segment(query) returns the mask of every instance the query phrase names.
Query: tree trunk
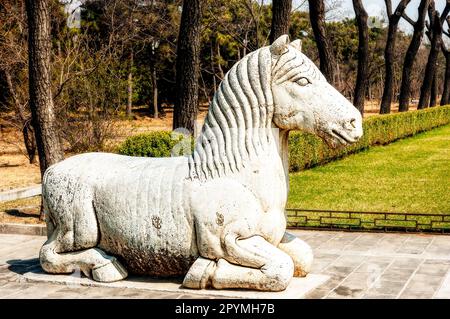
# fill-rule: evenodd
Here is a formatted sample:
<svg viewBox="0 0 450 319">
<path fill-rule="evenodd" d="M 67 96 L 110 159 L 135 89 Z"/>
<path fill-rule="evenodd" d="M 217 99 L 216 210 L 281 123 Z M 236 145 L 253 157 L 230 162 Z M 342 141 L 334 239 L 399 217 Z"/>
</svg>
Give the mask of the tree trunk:
<svg viewBox="0 0 450 319">
<path fill-rule="evenodd" d="M 49 166 L 62 160 L 64 157 L 63 149 L 57 132 L 55 115 L 51 89 L 50 62 L 51 45 L 50 32 L 50 28 L 49 5 L 48 0 L 26 0 L 28 20 L 29 36 L 28 40 L 29 44 L 29 84 L 30 106 L 37 147 L 39 156 L 41 175 L 43 175 L 45 171 Z"/>
<path fill-rule="evenodd" d="M 292 6 L 292 0 L 272 0 L 272 21 L 269 41 L 272 43 L 279 37 L 284 34 L 289 34 L 289 25 L 290 17 Z"/>
<path fill-rule="evenodd" d="M 412 38 L 409 46 L 406 53 L 403 66 L 401 87 L 400 91 L 399 106 L 399 112 L 403 112 L 408 111 L 409 107 L 411 90 L 411 81 L 412 69 L 416 59 L 416 56 L 420 47 L 422 41 L 425 24 L 426 15 L 428 8 L 430 0 L 421 0 L 418 10 L 418 20 L 413 24 L 414 30 Z"/>
<path fill-rule="evenodd" d="M 398 24 L 394 24 L 394 23 L 390 21 L 388 31 L 388 36 L 384 54 L 385 60 L 385 80 L 383 93 L 381 105 L 380 110 L 380 114 L 386 114 L 390 113 L 391 109 L 391 105 L 393 92 L 393 74 L 394 52 L 396 39 L 397 29 Z"/>
<path fill-rule="evenodd" d="M 157 78 L 156 69 L 154 64 L 154 60 L 152 57 L 150 65 L 151 78 L 152 88 L 152 98 L 153 114 L 154 118 L 158 118 L 159 117 L 158 102 L 158 91 Z"/>
<path fill-rule="evenodd" d="M 64 159 L 63 149 L 57 132 L 55 115 L 51 89 L 50 60 L 51 47 L 49 5 L 48 0 L 26 0 L 26 4 L 28 23 L 29 78 L 29 84 L 30 106 L 32 117 L 32 122 L 35 133 L 35 138 L 39 157 L 41 177 L 48 167 Z M 44 212 L 41 205 L 41 213 L 40 218 L 44 219 Z"/>
<path fill-rule="evenodd" d="M 435 5 L 434 1 L 431 2 L 428 10 L 430 23 L 428 36 L 431 41 L 431 47 L 425 71 L 424 81 L 422 82 L 421 92 L 418 109 L 422 109 L 428 106 L 428 102 L 433 102 L 431 95 L 435 93 L 432 92 L 432 87 L 437 67 L 437 62 L 439 51 L 442 46 L 443 23 L 445 22 L 450 11 L 450 0 L 447 0 L 446 5 L 441 16 L 435 9 Z"/>
<path fill-rule="evenodd" d="M 357 77 L 354 94 L 354 105 L 360 112 L 363 116 L 364 110 L 364 105 L 366 94 L 368 80 L 369 64 L 369 32 L 367 23 L 368 15 L 363 6 L 362 0 L 353 0 L 353 4 L 357 22 L 358 28 L 359 41 L 358 48 L 358 68 Z"/>
<path fill-rule="evenodd" d="M 133 64 L 133 53 L 130 53 L 129 63 L 130 63 L 128 76 L 127 83 L 127 106 L 126 111 L 127 117 L 131 117 L 132 115 L 132 111 L 133 91 L 133 76 L 132 72 Z"/>
<path fill-rule="evenodd" d="M 323 74 L 328 81 L 333 85 L 335 85 L 336 79 L 336 67 L 337 63 L 331 43 L 327 36 L 325 21 L 325 6 L 323 0 L 308 0 L 309 4 L 309 11 L 311 24 L 313 31 L 319 54 L 320 64 L 320 69 Z"/>
<path fill-rule="evenodd" d="M 445 73 L 444 86 L 443 94 L 442 95 L 440 105 L 446 105 L 450 103 L 450 51 L 446 51 L 445 53 L 446 65 Z"/>
<path fill-rule="evenodd" d="M 430 27 L 431 29 L 429 34 L 431 38 L 431 45 L 427 63 L 425 71 L 424 79 L 421 88 L 421 92 L 419 102 L 418 109 L 423 109 L 430 105 L 431 103 L 432 88 L 435 72 L 436 74 L 437 60 L 438 56 L 442 39 L 442 26 L 440 22 L 440 18 L 436 11 L 435 11 L 433 7 L 430 11 L 430 21 L 431 19 Z"/>
<path fill-rule="evenodd" d="M 389 23 L 387 40 L 384 54 L 385 62 L 385 78 L 383 94 L 380 109 L 380 114 L 385 114 L 390 113 L 393 93 L 394 71 L 393 62 L 394 64 L 394 53 L 396 42 L 398 26 L 399 21 L 405 10 L 407 5 L 412 0 L 402 0 L 398 5 L 394 13 L 392 13 L 392 5 L 390 0 L 385 0 L 387 11 Z"/>
<path fill-rule="evenodd" d="M 173 123 L 173 129 L 184 128 L 188 130 L 192 133 L 194 132 L 194 126 L 198 110 L 198 86 L 199 66 L 200 40 L 201 0 L 184 0 L 177 46 L 176 79 L 176 96 Z"/>
<path fill-rule="evenodd" d="M 430 107 L 433 107 L 437 105 L 438 86 L 438 79 L 437 72 L 435 72 L 433 78 L 431 90 L 430 103 Z"/>
</svg>

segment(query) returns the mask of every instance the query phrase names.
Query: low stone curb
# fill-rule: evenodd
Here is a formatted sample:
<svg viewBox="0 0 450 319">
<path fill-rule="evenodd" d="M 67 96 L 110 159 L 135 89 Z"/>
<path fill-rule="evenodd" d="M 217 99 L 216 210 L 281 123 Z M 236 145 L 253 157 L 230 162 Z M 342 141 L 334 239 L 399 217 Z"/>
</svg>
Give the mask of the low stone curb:
<svg viewBox="0 0 450 319">
<path fill-rule="evenodd" d="M 3 192 L 0 192 L 0 201 L 9 201 L 27 198 L 36 196 L 41 195 L 42 191 L 42 187 L 39 183 L 39 185 L 36 185 L 28 187 L 15 189 Z"/>
<path fill-rule="evenodd" d="M 0 223 L 0 234 L 16 234 L 25 235 L 46 236 L 47 234 L 47 230 L 45 225 L 31 225 L 25 224 L 5 223 Z"/>
</svg>

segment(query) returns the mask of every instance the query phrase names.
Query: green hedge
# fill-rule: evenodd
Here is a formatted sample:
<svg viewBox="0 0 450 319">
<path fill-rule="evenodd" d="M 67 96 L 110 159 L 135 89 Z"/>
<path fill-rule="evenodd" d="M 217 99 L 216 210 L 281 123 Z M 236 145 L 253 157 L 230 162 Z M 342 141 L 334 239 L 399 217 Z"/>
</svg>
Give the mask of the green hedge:
<svg viewBox="0 0 450 319">
<path fill-rule="evenodd" d="M 294 132 L 290 133 L 289 150 L 290 171 L 294 172 L 311 167 L 324 164 L 352 153 L 355 153 L 375 145 L 384 145 L 403 138 L 443 125 L 450 123 L 450 106 L 444 106 L 425 109 L 426 110 L 415 111 L 371 117 L 364 120 L 363 125 L 363 136 L 361 140 L 353 145 L 342 149 L 331 149 L 318 137 L 312 134 L 300 132 Z"/>
<path fill-rule="evenodd" d="M 364 120 L 363 125 L 364 134 L 361 140 L 357 143 L 351 146 L 341 149 L 331 149 L 318 137 L 312 134 L 295 131 L 290 134 L 289 149 L 290 171 L 294 172 L 311 167 L 324 164 L 331 161 L 368 148 L 375 145 L 384 145 L 399 139 L 432 129 L 432 128 L 450 123 L 450 106 L 438 107 L 417 111 L 370 117 Z M 129 138 L 122 144 L 118 147 L 118 153 L 125 155 L 151 157 L 167 157 L 171 155 L 171 149 L 182 139 L 172 139 L 171 132 L 162 131 L 154 132 L 137 135 Z"/>
<path fill-rule="evenodd" d="M 178 143 L 179 139 L 172 139 L 171 132 L 165 131 L 156 131 L 152 132 L 138 135 L 128 138 L 118 147 L 117 151 L 119 154 L 132 156 L 151 157 L 170 157 L 172 148 Z"/>
</svg>

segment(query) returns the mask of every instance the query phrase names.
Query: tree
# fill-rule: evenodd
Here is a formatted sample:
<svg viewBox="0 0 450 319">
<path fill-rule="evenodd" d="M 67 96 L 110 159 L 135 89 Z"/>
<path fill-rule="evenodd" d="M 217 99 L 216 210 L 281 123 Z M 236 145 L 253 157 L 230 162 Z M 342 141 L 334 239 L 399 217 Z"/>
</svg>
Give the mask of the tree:
<svg viewBox="0 0 450 319">
<path fill-rule="evenodd" d="M 432 98 L 433 86 L 437 65 L 437 60 L 439 52 L 441 49 L 443 26 L 443 24 L 450 10 L 450 0 L 448 0 L 441 16 L 435 8 L 435 2 L 432 0 L 428 9 L 428 13 L 430 22 L 427 26 L 428 30 L 427 34 L 431 41 L 431 45 L 422 85 L 418 108 L 419 109 L 423 109 L 429 106 L 433 106 L 431 102 L 435 103 L 436 98 Z"/>
<path fill-rule="evenodd" d="M 358 35 L 359 39 L 358 46 L 358 69 L 354 97 L 354 105 L 360 112 L 362 115 L 364 112 L 364 103 L 365 99 L 368 80 L 369 66 L 369 32 L 367 23 L 368 17 L 367 13 L 364 8 L 362 0 L 353 0 L 353 5 L 356 17 L 356 21 L 358 26 Z"/>
<path fill-rule="evenodd" d="M 270 35 L 270 43 L 272 43 L 279 37 L 284 34 L 288 34 L 289 30 L 289 25 L 290 17 L 292 6 L 292 0 L 272 0 L 272 21 Z"/>
<path fill-rule="evenodd" d="M 60 161 L 64 158 L 63 149 L 57 131 L 51 87 L 50 60 L 51 46 L 49 4 L 49 0 L 26 0 L 26 6 L 28 21 L 28 42 L 29 64 L 29 89 L 30 107 L 32 115 L 32 120 L 39 157 L 41 177 L 47 168 L 53 164 Z"/>
<path fill-rule="evenodd" d="M 387 14 L 389 23 L 388 30 L 388 34 L 386 43 L 384 56 L 385 58 L 385 78 L 384 87 L 380 110 L 380 114 L 385 114 L 390 113 L 392 100 L 393 90 L 393 84 L 394 80 L 393 76 L 394 72 L 393 68 L 394 62 L 394 53 L 396 42 L 398 26 L 399 21 L 407 6 L 411 0 L 401 0 L 393 13 L 392 8 L 392 4 L 391 0 L 385 0 Z"/>
<path fill-rule="evenodd" d="M 450 49 L 446 47 L 444 41 L 442 41 L 441 48 L 443 52 L 446 62 L 444 81 L 444 88 L 443 93 L 441 99 L 440 105 L 446 105 L 450 103 Z M 449 30 L 446 32 L 444 32 L 447 37 L 450 37 L 450 17 L 449 15 L 446 19 Z"/>
<path fill-rule="evenodd" d="M 3 1 L 0 5 L 0 44 L 0 73 L 3 77 L 3 89 L 0 87 L 4 96 L 4 102 L 0 101 L 7 110 L 13 110 L 14 115 L 8 122 L 19 129 L 22 132 L 23 140 L 29 162 L 34 163 L 36 159 L 36 146 L 29 107 L 28 86 L 28 76 L 27 71 L 28 67 L 27 36 L 27 19 L 24 1 L 9 1 Z"/>
<path fill-rule="evenodd" d="M 314 34 L 315 39 L 317 44 L 317 48 L 319 53 L 320 69 L 328 81 L 334 85 L 336 82 L 336 67 L 337 63 L 333 49 L 332 44 L 327 35 L 325 20 L 325 5 L 323 0 L 308 0 L 309 6 L 310 21 Z"/>
<path fill-rule="evenodd" d="M 411 83 L 412 69 L 416 59 L 416 56 L 422 41 L 425 26 L 426 14 L 431 0 L 421 0 L 418 10 L 418 18 L 416 22 L 415 22 L 407 16 L 406 12 L 403 13 L 403 18 L 407 21 L 413 26 L 414 30 L 410 44 L 406 53 L 403 65 L 401 88 L 400 87 L 399 110 L 401 112 L 408 111 L 409 107 L 411 88 Z"/>
<path fill-rule="evenodd" d="M 184 128 L 188 130 L 192 133 L 194 132 L 194 126 L 198 109 L 198 80 L 200 65 L 200 50 L 201 6 L 201 0 L 184 0 L 177 46 L 176 77 L 176 97 L 174 109 L 173 129 Z"/>
</svg>

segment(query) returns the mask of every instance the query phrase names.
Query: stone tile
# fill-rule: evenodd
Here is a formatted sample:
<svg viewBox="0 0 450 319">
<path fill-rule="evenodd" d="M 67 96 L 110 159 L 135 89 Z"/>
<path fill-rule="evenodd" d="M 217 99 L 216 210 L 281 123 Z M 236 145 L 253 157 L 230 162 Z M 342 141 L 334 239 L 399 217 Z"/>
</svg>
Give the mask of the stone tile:
<svg viewBox="0 0 450 319">
<path fill-rule="evenodd" d="M 449 265 L 450 267 L 450 260 L 444 259 L 426 259 L 423 264 L 424 265 Z"/>
<path fill-rule="evenodd" d="M 366 293 L 363 297 L 363 299 L 396 299 L 396 295 L 376 294 L 378 293 Z"/>
<path fill-rule="evenodd" d="M 396 282 L 384 280 L 376 280 L 373 285 L 367 292 L 373 294 L 379 294 L 396 295 L 401 292 L 405 284 L 405 282 Z"/>
<path fill-rule="evenodd" d="M 436 294 L 432 297 L 435 299 L 450 299 L 450 292 L 444 292 L 442 293 L 434 293 Z"/>
<path fill-rule="evenodd" d="M 434 292 L 432 291 L 417 291 L 406 289 L 405 289 L 399 297 L 399 299 L 429 299 L 433 297 Z"/>
<path fill-rule="evenodd" d="M 414 235 L 410 235 L 406 242 L 409 243 L 428 244 L 432 242 L 435 237 L 436 236 L 424 234 L 416 234 Z"/>
<path fill-rule="evenodd" d="M 27 284 L 26 289 L 20 290 L 15 293 L 6 296 L 6 298 L 13 299 L 19 298 L 24 299 L 40 299 L 45 298 L 50 294 L 55 292 L 60 289 L 60 285 L 38 284 L 40 285 L 28 285 Z"/>
<path fill-rule="evenodd" d="M 345 251 L 355 253 L 367 253 L 373 250 L 374 245 L 364 245 L 357 243 L 351 243 L 345 247 Z"/>
<path fill-rule="evenodd" d="M 334 274 L 343 275 L 345 276 L 351 273 L 355 267 L 350 267 L 336 266 L 332 265 L 328 267 L 324 270 L 325 275 L 326 274 Z"/>
<path fill-rule="evenodd" d="M 411 277 L 414 272 L 414 269 L 391 268 L 390 268 L 388 268 L 385 272 L 381 274 L 380 279 L 382 280 L 391 281 L 402 282 L 406 283 L 409 278 Z"/>
<path fill-rule="evenodd" d="M 450 265 L 442 264 L 432 264 L 426 263 L 428 264 L 423 263 L 419 268 L 418 267 L 417 274 L 422 274 L 436 276 L 444 276 L 450 268 Z"/>
<path fill-rule="evenodd" d="M 450 296 L 450 271 L 444 278 L 444 279 L 435 295 L 436 298 L 446 298 Z"/>
<path fill-rule="evenodd" d="M 330 293 L 326 298 L 333 299 L 358 299 L 362 298 L 364 294 L 364 290 L 360 289 L 354 289 L 347 287 L 343 285 L 340 285 L 331 292 Z"/>
<path fill-rule="evenodd" d="M 375 273 L 380 273 L 384 271 L 390 263 L 390 262 L 381 261 L 373 260 L 367 260 L 362 263 L 358 268 L 356 268 L 355 272 L 361 272 L 366 273 L 364 272 Z"/>
<path fill-rule="evenodd" d="M 415 269 L 421 264 L 423 260 L 418 258 L 407 258 L 397 257 L 393 262 L 390 267 L 391 268 L 410 269 Z"/>
<path fill-rule="evenodd" d="M 7 298 L 11 295 L 24 293 L 24 292 L 31 286 L 26 284 L 13 282 L 9 282 L 7 283 L 1 287 L 0 292 L 0 298 Z"/>
<path fill-rule="evenodd" d="M 406 254 L 410 254 L 419 255 L 423 253 L 427 247 L 428 245 L 428 243 L 412 243 L 406 242 L 400 247 L 396 250 L 397 253 Z"/>
<path fill-rule="evenodd" d="M 328 289 L 315 289 L 315 290 L 311 292 L 305 296 L 305 299 L 322 299 L 328 295 L 329 291 Z"/>
<path fill-rule="evenodd" d="M 344 255 L 339 258 L 332 263 L 332 266 L 339 267 L 348 267 L 355 268 L 359 266 L 366 258 L 365 256 L 355 255 Z"/>
<path fill-rule="evenodd" d="M 355 290 L 359 289 L 364 290 L 366 290 L 370 288 L 379 276 L 377 274 L 367 273 L 368 272 L 364 272 L 362 273 L 351 273 L 340 285 L 340 286 L 344 286 L 350 289 Z"/>
<path fill-rule="evenodd" d="M 439 287 L 444 279 L 444 276 L 436 276 L 420 274 L 415 274 L 410 280 L 406 288 L 406 290 L 412 291 L 423 292 L 432 292 L 434 293 Z"/>
<path fill-rule="evenodd" d="M 316 260 L 318 259 L 314 260 L 311 269 L 311 273 L 320 273 L 332 263 L 329 261 Z"/>
<path fill-rule="evenodd" d="M 332 278 L 330 279 L 326 282 L 317 288 L 323 290 L 327 290 L 328 292 L 339 286 L 345 277 L 343 278 Z"/>
</svg>

